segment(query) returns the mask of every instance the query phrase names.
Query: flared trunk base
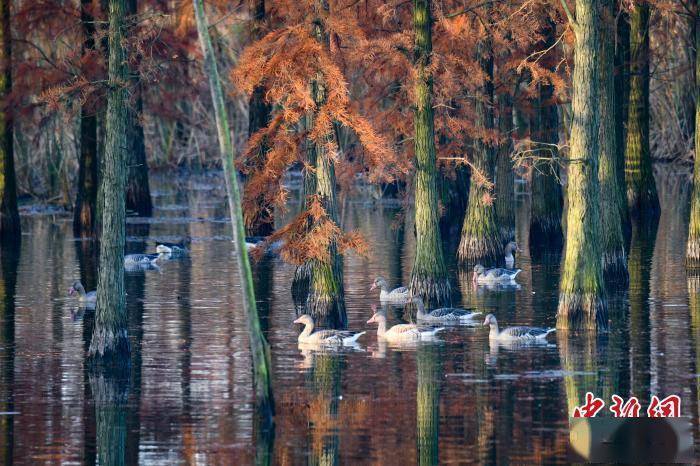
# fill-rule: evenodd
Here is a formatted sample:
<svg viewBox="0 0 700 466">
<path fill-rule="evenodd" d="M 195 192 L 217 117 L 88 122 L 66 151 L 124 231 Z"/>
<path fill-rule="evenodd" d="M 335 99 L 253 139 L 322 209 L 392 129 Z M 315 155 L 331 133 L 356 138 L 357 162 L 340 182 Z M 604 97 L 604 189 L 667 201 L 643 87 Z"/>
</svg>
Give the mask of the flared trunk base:
<svg viewBox="0 0 700 466">
<path fill-rule="evenodd" d="M 410 286 L 409 287 L 411 296 L 420 296 L 423 300 L 426 307 L 433 306 L 442 306 L 449 305 L 451 300 L 451 286 L 447 278 L 437 278 L 428 276 L 421 274 L 414 274 L 411 278 Z"/>
<path fill-rule="evenodd" d="M 498 262 L 503 257 L 503 250 L 500 239 L 496 237 L 472 237 L 462 236 L 458 250 L 458 259 L 461 264 L 474 264 L 480 262 L 484 262 L 488 264 L 493 264 Z"/>
<path fill-rule="evenodd" d="M 292 298 L 298 314 L 302 313 L 305 308 L 310 289 L 312 276 L 311 274 L 312 270 L 310 262 L 297 266 L 292 280 L 291 289 Z"/>
<path fill-rule="evenodd" d="M 700 269 L 700 238 L 688 238 L 686 250 L 686 266 L 692 268 L 696 269 Z"/>
<path fill-rule="evenodd" d="M 608 326 L 607 304 L 604 297 L 599 294 L 587 293 L 560 293 L 557 317 L 557 329 L 566 330 L 577 330 L 586 329 L 602 331 L 606 330 Z"/>
<path fill-rule="evenodd" d="M 627 265 L 627 260 L 624 251 L 612 251 L 610 252 L 604 252 L 602 258 L 603 274 L 606 280 L 614 282 L 620 286 L 626 286 L 629 282 L 629 275 Z"/>
<path fill-rule="evenodd" d="M 564 240 L 560 218 L 556 217 L 544 217 L 542 218 L 533 218 L 530 223 L 529 236 L 529 241 L 531 256 L 533 253 L 533 247 L 541 248 L 543 247 L 562 248 Z"/>
<path fill-rule="evenodd" d="M 129 364 L 130 350 L 130 345 L 126 330 L 116 332 L 111 330 L 95 328 L 88 353 L 88 360 L 93 365 L 108 367 L 120 367 Z"/>
<path fill-rule="evenodd" d="M 331 296 L 323 294 L 311 293 L 308 297 L 305 308 L 305 313 L 313 317 L 316 324 L 322 327 L 340 329 L 347 328 L 347 317 L 344 302 L 341 296 Z"/>
</svg>

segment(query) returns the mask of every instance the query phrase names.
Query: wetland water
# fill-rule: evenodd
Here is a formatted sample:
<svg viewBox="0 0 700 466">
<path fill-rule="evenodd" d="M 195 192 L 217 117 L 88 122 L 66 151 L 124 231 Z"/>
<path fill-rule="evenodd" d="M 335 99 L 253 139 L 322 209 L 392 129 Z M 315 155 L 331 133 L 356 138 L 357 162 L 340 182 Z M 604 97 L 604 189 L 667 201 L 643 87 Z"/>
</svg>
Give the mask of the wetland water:
<svg viewBox="0 0 700 466">
<path fill-rule="evenodd" d="M 152 219 L 129 218 L 127 252 L 153 252 L 156 240 L 174 241 L 186 235 L 192 238 L 190 258 L 166 262 L 159 270 L 126 274 L 126 288 L 133 357 L 129 384 L 105 404 L 103 386 L 84 369 L 84 353 L 90 339 L 92 313 L 80 313 L 66 292 L 73 280 L 80 277 L 88 290 L 95 288 L 94 264 L 90 259 L 91 242 L 73 240 L 70 216 L 39 214 L 24 215 L 21 251 L 3 256 L 0 293 L 0 463 L 31 464 L 53 463 L 94 464 L 110 433 L 117 439 L 113 445 L 128 464 L 247 464 L 270 449 L 273 464 L 400 464 L 471 463 L 504 464 L 567 463 L 568 415 L 588 390 L 609 401 L 610 394 L 638 394 L 644 408 L 650 395 L 680 395 L 683 415 L 692 417 L 697 452 L 700 345 L 700 280 L 687 279 L 683 261 L 690 189 L 686 176 L 656 173 L 663 208 L 658 230 L 633 236 L 630 257 L 631 288 L 611 295 L 612 332 L 593 340 L 550 338 L 550 345 L 514 349 L 489 345 L 487 328 L 455 326 L 440 334 L 439 342 L 398 349 L 377 344 L 375 329 L 365 324 L 379 295 L 368 291 L 375 276 L 382 275 L 393 285 L 408 283 L 413 245 L 412 224 L 396 229 L 397 207 L 349 200 L 342 205 L 344 227 L 361 231 L 373 248 L 367 259 L 352 255 L 345 258 L 346 302 L 350 329 L 367 330 L 357 350 L 319 353 L 298 349 L 296 338 L 301 328 L 292 324 L 296 313 L 290 290 L 294 268 L 272 257 L 255 266 L 256 289 L 263 326 L 271 346 L 277 414 L 274 442 L 256 447 L 252 432 L 251 379 L 245 319 L 238 311 L 239 283 L 234 268 L 223 186 L 218 174 L 185 177 L 157 175 L 153 177 L 155 211 Z M 527 235 L 527 194 L 518 197 L 518 240 L 524 252 L 516 257 L 521 289 L 500 290 L 476 289 L 455 274 L 456 303 L 497 315 L 500 325 L 555 325 L 559 257 L 545 252 L 537 259 L 530 257 Z M 407 320 L 401 308 L 389 308 L 389 324 Z"/>
</svg>

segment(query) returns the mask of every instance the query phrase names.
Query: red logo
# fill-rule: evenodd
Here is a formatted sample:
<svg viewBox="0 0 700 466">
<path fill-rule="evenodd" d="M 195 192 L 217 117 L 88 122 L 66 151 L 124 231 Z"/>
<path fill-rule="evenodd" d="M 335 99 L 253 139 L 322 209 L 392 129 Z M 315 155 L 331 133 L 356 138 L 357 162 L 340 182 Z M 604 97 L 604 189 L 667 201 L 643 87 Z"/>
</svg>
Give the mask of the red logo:
<svg viewBox="0 0 700 466">
<path fill-rule="evenodd" d="M 573 413 L 573 417 L 584 417 L 588 418 L 591 417 L 595 417 L 598 412 L 605 406 L 605 402 L 601 399 L 594 396 L 591 392 L 586 392 L 586 401 L 584 405 L 575 408 Z"/>
<path fill-rule="evenodd" d="M 677 395 L 670 395 L 660 401 L 657 396 L 653 395 L 649 406 L 647 409 L 647 417 L 679 417 L 680 415 L 681 398 Z"/>
</svg>

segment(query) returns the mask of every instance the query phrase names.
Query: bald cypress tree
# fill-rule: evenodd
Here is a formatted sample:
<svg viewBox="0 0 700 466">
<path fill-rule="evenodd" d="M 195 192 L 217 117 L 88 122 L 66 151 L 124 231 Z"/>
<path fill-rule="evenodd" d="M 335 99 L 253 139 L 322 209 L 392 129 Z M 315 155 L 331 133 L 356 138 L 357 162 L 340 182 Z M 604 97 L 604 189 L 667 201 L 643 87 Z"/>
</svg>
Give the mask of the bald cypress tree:
<svg viewBox="0 0 700 466">
<path fill-rule="evenodd" d="M 415 176 L 415 207 L 416 253 L 411 276 L 410 289 L 412 294 L 422 296 L 426 302 L 446 303 L 450 298 L 450 289 L 440 236 L 439 223 L 437 173 L 434 134 L 434 118 L 432 105 L 433 77 L 430 68 L 432 49 L 432 23 L 431 0 L 413 0 L 414 42 L 414 66 L 416 67 L 414 129 L 416 175 Z"/>
<path fill-rule="evenodd" d="M 88 355 L 94 362 L 106 365 L 122 365 L 127 362 L 130 351 L 127 328 L 124 280 L 125 204 L 128 103 L 128 91 L 126 86 L 129 74 L 124 46 L 125 40 L 125 20 L 127 9 L 126 0 L 109 0 L 109 23 L 108 38 L 109 44 L 107 109 L 105 118 L 106 134 L 101 194 L 102 198 L 102 214 L 100 246 L 100 260 L 98 269 L 97 302 L 93 333 Z"/>
<path fill-rule="evenodd" d="M 17 203 L 16 182 L 14 163 L 13 134 L 12 116 L 8 105 L 3 105 L 0 116 L 0 242 L 14 242 L 20 239 L 21 229 Z M 7 102 L 8 96 L 12 88 L 12 51 L 10 13 L 10 4 L 8 0 L 0 1 L 0 68 L 0 97 L 3 103 Z"/>
<path fill-rule="evenodd" d="M 604 328 L 607 323 L 607 309 L 602 271 L 600 240 L 600 221 L 598 173 L 599 130 L 600 46 L 600 0 L 576 0 L 576 18 L 571 17 L 566 0 L 562 0 L 575 33 L 574 64 L 572 87 L 572 121 L 569 153 L 567 158 L 568 168 L 566 246 L 561 275 L 557 327 L 563 330 L 579 328 Z"/>
<path fill-rule="evenodd" d="M 458 259 L 464 263 L 473 263 L 478 261 L 495 262 L 502 253 L 501 237 L 497 223 L 496 210 L 489 184 L 494 182 L 497 151 L 495 147 L 477 138 L 475 145 L 473 166 L 478 172 L 477 176 L 472 175 L 467 210 L 464 220 L 461 239 L 458 251 Z M 477 56 L 481 69 L 486 77 L 482 87 L 482 94 L 476 99 L 475 112 L 478 127 L 486 131 L 494 131 L 494 113 L 493 58 L 489 41 L 483 40 L 477 48 Z"/>
<path fill-rule="evenodd" d="M 630 14 L 630 35 L 629 98 L 626 130 L 625 175 L 627 190 L 627 197 L 630 214 L 643 220 L 652 220 L 658 218 L 660 207 L 652 170 L 649 142 L 649 86 L 650 82 L 649 41 L 649 25 L 650 7 L 646 0 L 642 0 L 634 4 Z"/>
<path fill-rule="evenodd" d="M 688 266 L 695 267 L 700 267 L 700 57 L 698 53 L 698 48 L 700 44 L 700 15 L 700 1 L 697 1 L 695 35 L 695 106 L 695 135 L 693 188 L 693 192 L 691 200 L 691 210 L 687 244 L 686 251 L 686 262 Z"/>
<path fill-rule="evenodd" d="M 84 102 L 81 108 L 80 123 L 80 147 L 76 201 L 74 209 L 73 229 L 75 236 L 88 237 L 96 235 L 97 223 L 98 161 L 97 120 L 97 102 Z M 96 46 L 95 37 L 96 32 L 94 19 L 89 9 L 93 0 L 81 0 L 81 21 L 84 35 L 83 48 L 83 55 L 94 52 Z"/>
<path fill-rule="evenodd" d="M 616 160 L 618 153 L 615 125 L 615 107 L 619 104 L 615 94 L 614 69 L 615 26 L 614 21 L 614 0 L 601 0 L 601 12 L 602 24 L 600 38 L 600 63 L 599 78 L 601 85 L 599 99 L 599 118 L 600 122 L 599 135 L 600 160 L 598 173 L 600 190 L 601 232 L 603 271 L 606 276 L 626 282 L 628 277 L 623 231 L 623 220 L 620 214 L 624 206 L 620 206 L 621 198 L 619 194 L 619 165 Z"/>
</svg>

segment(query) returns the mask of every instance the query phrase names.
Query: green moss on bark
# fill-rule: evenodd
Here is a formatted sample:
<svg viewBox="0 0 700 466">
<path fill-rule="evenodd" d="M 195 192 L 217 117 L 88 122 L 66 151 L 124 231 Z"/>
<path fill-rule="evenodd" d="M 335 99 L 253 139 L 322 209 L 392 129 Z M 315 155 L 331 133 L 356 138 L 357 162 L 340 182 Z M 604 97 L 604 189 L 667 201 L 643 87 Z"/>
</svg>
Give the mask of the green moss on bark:
<svg viewBox="0 0 700 466">
<path fill-rule="evenodd" d="M 649 141 L 649 85 L 650 81 L 649 70 L 649 4 L 645 2 L 637 2 L 630 12 L 630 68 L 629 91 L 625 162 L 625 175 L 627 190 L 627 197 L 630 214 L 644 220 L 658 218 L 660 211 L 659 202 L 655 182 L 652 171 Z"/>
<path fill-rule="evenodd" d="M 599 0 L 576 0 L 576 13 L 572 109 L 573 118 L 568 158 L 567 217 L 566 246 L 561 275 L 557 327 L 562 330 L 583 328 L 594 329 L 603 329 L 607 327 L 607 309 L 602 271 L 600 240 L 600 220 L 598 174 L 599 102 L 600 31 Z"/>
<path fill-rule="evenodd" d="M 698 48 L 700 45 L 700 27 L 696 27 L 695 34 L 695 93 L 696 97 L 695 106 L 695 150 L 693 181 L 693 192 L 691 200 L 691 209 L 686 252 L 686 262 L 688 266 L 696 268 L 700 267 L 700 58 L 698 54 Z M 700 17 L 700 9 L 696 14 Z"/>
<path fill-rule="evenodd" d="M 615 129 L 615 107 L 617 103 L 615 96 L 614 75 L 614 21 L 613 0 L 601 0 L 602 20 L 600 47 L 600 76 L 599 115 L 600 125 L 599 129 L 600 159 L 598 175 L 600 190 L 602 257 L 604 275 L 621 284 L 626 284 L 628 279 L 627 265 L 622 224 L 620 198 L 618 165 L 616 159 L 618 151 Z"/>
<path fill-rule="evenodd" d="M 417 71 L 415 85 L 416 106 L 414 116 L 416 174 L 415 179 L 415 208 L 416 252 L 409 286 L 412 294 L 420 296 L 428 303 L 447 303 L 450 298 L 450 289 L 440 236 L 439 225 L 437 176 L 432 101 L 433 78 L 429 67 L 432 50 L 431 35 L 431 0 L 413 0 L 413 14 L 415 34 L 414 61 Z"/>
</svg>

